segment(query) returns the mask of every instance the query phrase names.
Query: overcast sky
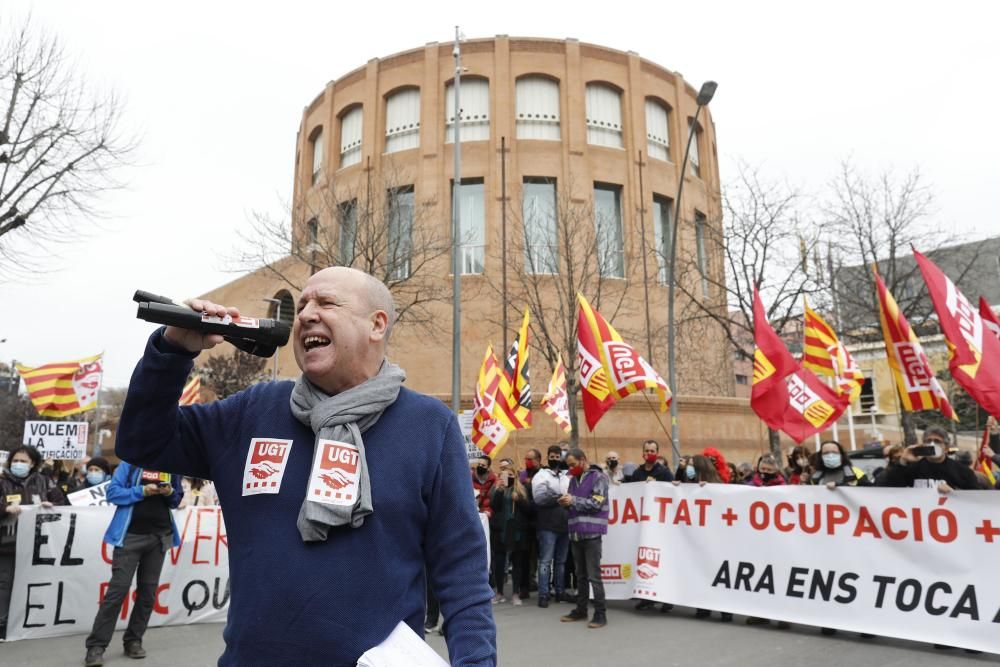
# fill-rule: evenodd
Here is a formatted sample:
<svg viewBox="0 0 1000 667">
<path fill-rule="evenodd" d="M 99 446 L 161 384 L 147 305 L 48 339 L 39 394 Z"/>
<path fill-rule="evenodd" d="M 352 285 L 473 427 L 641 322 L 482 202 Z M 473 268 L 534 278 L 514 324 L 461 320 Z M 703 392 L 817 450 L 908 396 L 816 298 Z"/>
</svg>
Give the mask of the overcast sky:
<svg viewBox="0 0 1000 667">
<path fill-rule="evenodd" d="M 0 358 L 35 365 L 106 352 L 105 386 L 124 386 L 153 326 L 136 320 L 130 294 L 139 288 L 184 299 L 236 278 L 225 265 L 251 210 L 277 211 L 290 196 L 296 131 L 303 108 L 331 81 L 375 58 L 452 37 L 455 23 L 470 38 L 506 35 L 567 38 L 629 50 L 681 74 L 696 87 L 708 77 L 720 83 L 713 105 L 724 182 L 735 159 L 744 159 L 810 192 L 819 193 L 845 158 L 874 171 L 890 165 L 905 170 L 918 164 L 937 194 L 935 222 L 975 237 L 999 231 L 996 201 L 1000 147 L 997 27 L 1000 23 L 998 2 L 630 2 L 490 2 L 486 3 L 384 2 L 182 2 L 160 3 L 63 0 L 2 0 L 0 14 L 3 24 L 31 14 L 36 25 L 60 37 L 82 73 L 101 89 L 117 91 L 125 99 L 125 127 L 142 139 L 136 166 L 121 174 L 129 188 L 106 196 L 104 229 L 73 248 L 72 263 L 60 271 L 0 286 Z"/>
</svg>

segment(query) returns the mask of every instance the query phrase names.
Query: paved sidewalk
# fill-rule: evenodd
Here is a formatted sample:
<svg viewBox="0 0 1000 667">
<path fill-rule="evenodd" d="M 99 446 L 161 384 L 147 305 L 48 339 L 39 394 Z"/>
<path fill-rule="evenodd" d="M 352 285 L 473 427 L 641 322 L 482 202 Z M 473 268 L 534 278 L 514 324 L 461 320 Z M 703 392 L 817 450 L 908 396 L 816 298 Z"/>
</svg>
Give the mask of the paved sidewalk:
<svg viewBox="0 0 1000 667">
<path fill-rule="evenodd" d="M 937 667 L 941 665 L 1000 665 L 1000 655 L 969 655 L 960 650 L 937 650 L 926 644 L 881 638 L 866 640 L 852 633 L 839 633 L 832 637 L 821 636 L 818 628 L 799 626 L 784 631 L 772 626 L 747 626 L 739 615 L 732 624 L 723 624 L 715 617 L 710 620 L 695 619 L 692 609 L 679 607 L 665 616 L 655 611 L 636 613 L 629 602 L 609 602 L 608 627 L 591 631 L 582 623 L 561 623 L 558 618 L 572 608 L 569 604 L 553 604 L 547 609 L 538 609 L 534 599 L 517 608 L 507 603 L 494 606 L 499 633 L 500 664 L 527 667 L 550 665 L 554 667 L 694 666 L 770 667 L 799 664 L 811 667 L 830 667 L 878 665 L 882 667 Z M 117 633 L 106 655 L 106 666 L 129 665 L 136 667 L 196 667 L 214 665 L 223 648 L 221 623 L 149 629 L 144 644 L 150 656 L 138 663 L 125 657 L 121 648 L 121 633 Z M 85 635 L 0 644 L 0 664 L 4 667 L 60 667 L 83 664 Z M 441 655 L 446 656 L 445 639 L 433 633 L 428 641 Z"/>
</svg>

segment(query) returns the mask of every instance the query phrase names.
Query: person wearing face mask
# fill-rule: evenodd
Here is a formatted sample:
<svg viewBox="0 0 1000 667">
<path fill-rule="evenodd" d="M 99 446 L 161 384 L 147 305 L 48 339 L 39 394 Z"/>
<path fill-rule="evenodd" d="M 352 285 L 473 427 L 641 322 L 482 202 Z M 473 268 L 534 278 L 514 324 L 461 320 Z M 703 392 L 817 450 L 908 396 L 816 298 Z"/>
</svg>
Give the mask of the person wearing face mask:
<svg viewBox="0 0 1000 667">
<path fill-rule="evenodd" d="M 839 442 L 832 440 L 822 442 L 818 457 L 818 463 L 815 471 L 810 478 L 809 483 L 815 485 L 826 485 L 830 490 L 840 486 L 872 486 L 872 482 L 861 469 L 851 465 L 850 461 Z"/>
<path fill-rule="evenodd" d="M 111 466 L 107 459 L 103 457 L 94 457 L 87 462 L 86 469 L 86 473 L 83 484 L 79 488 L 80 490 L 90 488 L 101 484 L 111 479 Z"/>
<path fill-rule="evenodd" d="M 781 473 L 777 462 L 771 454 L 764 454 L 758 460 L 755 474 L 752 477 L 749 485 L 759 487 L 765 487 L 785 485 L 786 481 L 784 477 Z"/>
<path fill-rule="evenodd" d="M 624 481 L 625 477 L 620 461 L 618 453 L 610 450 L 606 456 L 605 463 L 603 467 L 605 473 L 608 477 L 611 485 L 619 485 Z"/>
<path fill-rule="evenodd" d="M 22 510 L 22 506 L 37 505 L 47 508 L 56 505 L 67 505 L 68 501 L 62 491 L 52 479 L 40 473 L 42 458 L 37 449 L 31 446 L 21 445 L 12 450 L 0 477 L 0 638 L 5 637 L 7 617 L 13 580 L 16 539 L 16 519 Z"/>
<path fill-rule="evenodd" d="M 592 629 L 603 628 L 607 624 L 604 586 L 601 577 L 601 563 L 603 536 L 607 533 L 609 516 L 608 479 L 599 466 L 589 464 L 585 452 L 576 447 L 567 454 L 566 462 L 569 466 L 570 480 L 568 492 L 559 498 L 558 503 L 567 509 L 569 515 L 568 526 L 578 585 L 576 608 L 561 618 L 562 623 L 586 620 L 591 590 L 593 595 L 594 614 L 587 627 Z"/>
<path fill-rule="evenodd" d="M 493 551 L 493 575 L 496 587 L 495 603 L 503 602 L 507 563 L 512 565 L 512 582 L 511 600 L 514 606 L 520 606 L 529 594 L 527 573 L 530 544 L 528 529 L 528 517 L 533 511 L 526 489 L 519 479 L 513 460 L 506 458 L 499 461 L 500 469 L 497 484 L 492 493 L 493 525 L 497 527 L 497 542 Z"/>
<path fill-rule="evenodd" d="M 648 440 L 643 443 L 643 465 L 639 466 L 633 473 L 624 480 L 626 483 L 647 482 L 655 481 L 668 482 L 673 481 L 673 476 L 668 468 L 657 462 L 659 455 L 659 445 L 657 441 L 653 440 Z"/>
<path fill-rule="evenodd" d="M 923 433 L 922 444 L 905 447 L 900 458 L 902 465 L 888 467 L 878 478 L 878 486 L 891 487 L 935 488 L 942 494 L 949 493 L 952 489 L 973 490 L 978 486 L 976 478 L 972 470 L 947 457 L 947 449 L 950 442 L 950 435 L 947 430 L 939 426 L 929 426 Z"/>
<path fill-rule="evenodd" d="M 544 608 L 549 607 L 550 591 L 554 589 L 554 600 L 558 602 L 570 602 L 575 601 L 565 592 L 565 571 L 569 546 L 568 533 L 568 511 L 557 503 L 558 499 L 569 491 L 569 475 L 562 470 L 563 461 L 560 447 L 552 444 L 547 451 L 547 466 L 539 470 L 532 480 L 532 495 L 536 513 L 539 548 L 538 581 L 538 606 Z"/>
<path fill-rule="evenodd" d="M 809 462 L 809 456 L 806 449 L 800 445 L 793 448 L 788 455 L 788 466 L 784 472 L 789 485 L 795 485 L 808 484 L 813 470 Z"/>
<path fill-rule="evenodd" d="M 488 517 L 492 518 L 493 514 L 490 504 L 492 493 L 497 481 L 497 477 L 490 469 L 492 462 L 491 458 L 486 455 L 482 455 L 471 461 L 475 464 L 472 468 L 472 484 L 477 502 L 478 512 L 487 514 Z"/>
</svg>

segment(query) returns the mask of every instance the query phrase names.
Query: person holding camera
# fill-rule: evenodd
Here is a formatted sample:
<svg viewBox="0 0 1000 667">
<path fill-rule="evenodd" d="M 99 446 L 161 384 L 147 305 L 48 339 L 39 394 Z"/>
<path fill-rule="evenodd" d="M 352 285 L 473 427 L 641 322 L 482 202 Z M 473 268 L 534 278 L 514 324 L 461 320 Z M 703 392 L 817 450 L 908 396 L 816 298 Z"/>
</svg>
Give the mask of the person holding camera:
<svg viewBox="0 0 1000 667">
<path fill-rule="evenodd" d="M 520 606 L 529 595 L 529 583 L 527 573 L 530 544 L 529 519 L 532 509 L 530 496 L 520 479 L 512 459 L 506 458 L 499 461 L 500 469 L 497 483 L 492 493 L 491 506 L 497 530 L 498 544 L 494 551 L 493 572 L 496 589 L 496 602 L 504 602 L 504 587 L 508 562 L 512 565 L 511 600 L 514 606 Z"/>
<path fill-rule="evenodd" d="M 890 487 L 934 488 L 943 494 L 955 490 L 974 490 L 978 488 L 978 482 L 972 470 L 947 457 L 951 437 L 947 430 L 940 426 L 932 425 L 924 430 L 921 444 L 905 447 L 899 461 L 905 465 L 889 466 L 877 479 L 877 486 Z"/>
<path fill-rule="evenodd" d="M 142 646 L 142 639 L 154 606 L 160 574 L 167 550 L 181 545 L 180 536 L 170 510 L 178 507 L 183 496 L 180 476 L 146 469 L 122 462 L 115 471 L 106 491 L 107 500 L 117 507 L 103 540 L 114 547 L 110 581 L 94 620 L 92 630 L 86 641 L 86 667 L 98 667 L 103 664 L 103 654 L 110 642 L 123 601 L 128 593 L 134 576 L 137 582 L 137 597 L 123 638 L 125 655 L 134 659 L 144 658 L 146 653 Z"/>
</svg>

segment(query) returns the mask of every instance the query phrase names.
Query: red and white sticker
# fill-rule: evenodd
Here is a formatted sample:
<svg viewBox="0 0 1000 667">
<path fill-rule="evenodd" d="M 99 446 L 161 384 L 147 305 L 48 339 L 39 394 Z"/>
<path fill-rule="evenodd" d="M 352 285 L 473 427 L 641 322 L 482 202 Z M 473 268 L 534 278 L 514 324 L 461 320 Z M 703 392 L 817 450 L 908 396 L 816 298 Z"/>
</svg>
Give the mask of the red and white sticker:
<svg viewBox="0 0 1000 667">
<path fill-rule="evenodd" d="M 314 459 L 307 496 L 309 500 L 326 504 L 345 506 L 353 506 L 357 501 L 359 493 L 360 465 L 360 456 L 357 447 L 352 444 L 329 440 L 319 440 L 317 453 Z"/>
<path fill-rule="evenodd" d="M 244 471 L 242 496 L 266 493 L 278 493 L 293 440 L 266 438 L 252 438 Z"/>
</svg>

